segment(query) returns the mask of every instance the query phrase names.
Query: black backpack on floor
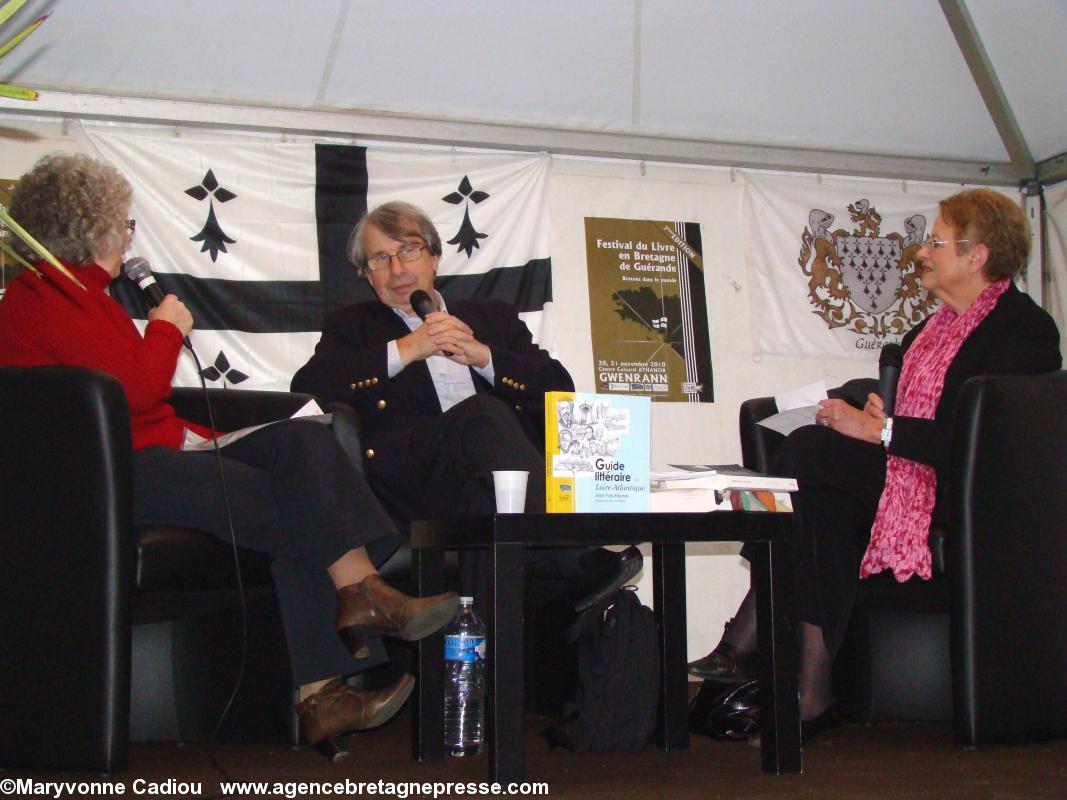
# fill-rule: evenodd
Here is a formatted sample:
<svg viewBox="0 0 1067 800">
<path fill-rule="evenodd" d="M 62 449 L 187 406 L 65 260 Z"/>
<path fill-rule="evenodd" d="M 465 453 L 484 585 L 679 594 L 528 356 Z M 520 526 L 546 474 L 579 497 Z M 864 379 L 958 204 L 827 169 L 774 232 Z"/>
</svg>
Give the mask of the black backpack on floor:
<svg viewBox="0 0 1067 800">
<path fill-rule="evenodd" d="M 638 752 L 647 744 L 653 733 L 657 717 L 660 676 L 660 663 L 657 634 L 653 611 L 641 603 L 633 588 L 618 590 L 580 616 L 571 627 L 568 637 L 577 641 L 578 688 L 572 701 L 564 705 L 562 719 L 543 733 L 550 745 L 581 751 Z"/>
</svg>

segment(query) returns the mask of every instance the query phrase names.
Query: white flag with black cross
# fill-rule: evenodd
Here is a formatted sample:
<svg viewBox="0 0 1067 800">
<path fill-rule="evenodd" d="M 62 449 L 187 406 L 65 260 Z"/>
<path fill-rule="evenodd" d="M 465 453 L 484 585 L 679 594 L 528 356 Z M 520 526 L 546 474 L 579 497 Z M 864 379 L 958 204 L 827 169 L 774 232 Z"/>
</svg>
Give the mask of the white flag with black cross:
<svg viewBox="0 0 1067 800">
<path fill-rule="evenodd" d="M 345 259 L 348 234 L 367 209 L 395 199 L 421 207 L 437 226 L 444 247 L 436 286 L 447 298 L 492 297 L 514 306 L 541 346 L 550 349 L 551 265 L 548 249 L 548 156 L 465 152 L 442 148 L 265 141 L 204 135 L 176 137 L 155 131 L 121 132 L 87 126 L 87 136 L 97 155 L 122 170 L 134 188 L 132 215 L 138 222 L 129 254 L 147 258 L 164 290 L 178 295 L 196 319 L 192 340 L 209 386 L 287 390 L 292 375 L 311 355 L 328 312 L 375 296 Z M 136 319 L 143 320 L 148 309 L 135 286 L 119 279 L 111 291 Z M 193 359 L 183 354 L 173 383 L 183 386 L 199 385 Z"/>
</svg>

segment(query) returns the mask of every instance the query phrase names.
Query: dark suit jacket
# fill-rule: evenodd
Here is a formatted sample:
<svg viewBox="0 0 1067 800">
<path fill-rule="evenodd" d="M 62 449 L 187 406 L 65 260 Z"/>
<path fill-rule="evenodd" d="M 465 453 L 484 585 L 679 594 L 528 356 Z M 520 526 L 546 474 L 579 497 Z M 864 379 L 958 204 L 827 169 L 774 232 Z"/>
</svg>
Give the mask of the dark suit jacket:
<svg viewBox="0 0 1067 800">
<path fill-rule="evenodd" d="M 1052 371 L 1060 368 L 1059 332 L 1052 318 L 1028 296 L 1011 284 L 992 310 L 963 343 L 947 370 L 942 393 L 933 420 L 895 416 L 889 454 L 903 457 L 933 466 L 938 473 L 937 496 L 934 519 L 940 519 L 952 428 L 958 394 L 966 380 L 977 375 L 996 374 L 1032 374 Z M 928 320 L 924 320 L 904 336 L 901 343 L 905 353 Z"/>
<path fill-rule="evenodd" d="M 404 434 L 416 424 L 443 413 L 425 360 L 414 362 L 390 379 L 387 370 L 387 343 L 411 332 L 392 309 L 375 300 L 342 308 L 330 316 L 312 358 L 294 375 L 291 385 L 293 391 L 312 393 L 326 400 L 346 402 L 356 408 L 364 425 L 365 457 L 369 475 L 403 475 L 408 467 Z M 533 343 L 529 330 L 508 305 L 494 300 L 447 300 L 448 312 L 470 326 L 476 339 L 490 347 L 495 375 L 493 386 L 471 369 L 476 392 L 494 394 L 513 408 L 531 440 L 542 449 L 544 432 L 544 392 L 573 390 L 573 382 L 565 367 Z"/>
</svg>

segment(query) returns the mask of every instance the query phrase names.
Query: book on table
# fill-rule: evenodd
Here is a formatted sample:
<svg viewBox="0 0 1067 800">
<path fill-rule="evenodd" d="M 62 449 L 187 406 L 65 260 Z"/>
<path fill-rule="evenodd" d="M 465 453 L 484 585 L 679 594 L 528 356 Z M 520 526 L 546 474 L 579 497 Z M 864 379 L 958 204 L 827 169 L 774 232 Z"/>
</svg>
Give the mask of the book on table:
<svg viewBox="0 0 1067 800">
<path fill-rule="evenodd" d="M 654 512 L 703 512 L 719 510 L 738 510 L 788 512 L 793 510 L 790 493 L 798 489 L 795 479 L 766 475 L 735 465 L 670 465 L 673 470 L 651 473 L 652 490 L 650 498 L 650 510 Z"/>
<path fill-rule="evenodd" d="M 648 397 L 572 392 L 548 392 L 545 401 L 546 510 L 550 513 L 629 512 L 647 512 L 649 508 L 650 441 L 651 403 Z"/>
</svg>

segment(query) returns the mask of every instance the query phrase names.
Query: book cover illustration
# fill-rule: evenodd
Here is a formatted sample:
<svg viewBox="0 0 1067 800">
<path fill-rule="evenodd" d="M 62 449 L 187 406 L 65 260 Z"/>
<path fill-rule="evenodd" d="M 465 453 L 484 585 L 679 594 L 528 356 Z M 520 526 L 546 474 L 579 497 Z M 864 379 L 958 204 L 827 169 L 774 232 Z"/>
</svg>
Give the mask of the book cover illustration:
<svg viewBox="0 0 1067 800">
<path fill-rule="evenodd" d="M 619 512 L 643 512 L 649 509 L 650 419 L 650 399 L 641 397 L 611 396 L 574 392 L 551 392 L 546 395 L 546 510 L 550 513 Z"/>
<path fill-rule="evenodd" d="M 723 492 L 724 498 L 729 504 L 732 510 L 787 512 L 792 512 L 792 501 L 790 492 L 776 492 L 761 490 L 730 489 Z"/>
</svg>

